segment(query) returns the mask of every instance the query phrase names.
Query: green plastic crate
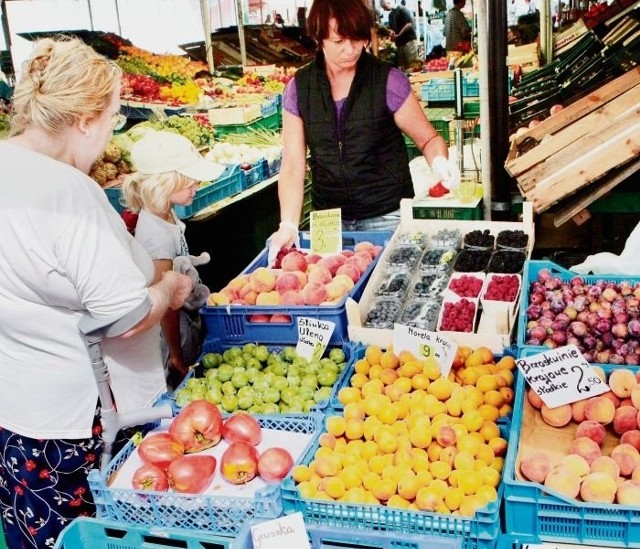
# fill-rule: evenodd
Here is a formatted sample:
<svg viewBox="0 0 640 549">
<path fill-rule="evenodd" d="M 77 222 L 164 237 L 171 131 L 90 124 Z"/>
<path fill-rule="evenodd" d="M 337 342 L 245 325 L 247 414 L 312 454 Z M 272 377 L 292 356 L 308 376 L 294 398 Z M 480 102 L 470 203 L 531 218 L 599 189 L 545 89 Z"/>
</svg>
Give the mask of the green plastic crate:
<svg viewBox="0 0 640 549">
<path fill-rule="evenodd" d="M 268 116 L 258 118 L 250 122 L 243 124 L 214 125 L 215 135 L 219 137 L 230 134 L 242 134 L 254 130 L 262 129 L 271 130 L 280 130 L 282 123 L 282 117 L 281 112 L 278 111 Z"/>
<path fill-rule="evenodd" d="M 483 205 L 482 200 L 478 199 L 477 203 L 468 207 L 460 206 L 456 207 L 452 206 L 435 206 L 413 205 L 413 215 L 414 219 L 430 219 L 453 220 L 484 220 Z"/>
</svg>

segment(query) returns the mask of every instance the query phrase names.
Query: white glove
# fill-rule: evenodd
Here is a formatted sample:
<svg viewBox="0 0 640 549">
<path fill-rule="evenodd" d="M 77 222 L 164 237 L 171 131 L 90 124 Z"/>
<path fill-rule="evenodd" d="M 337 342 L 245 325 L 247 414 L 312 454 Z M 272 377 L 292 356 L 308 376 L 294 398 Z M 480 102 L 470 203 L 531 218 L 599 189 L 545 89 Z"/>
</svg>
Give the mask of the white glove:
<svg viewBox="0 0 640 549">
<path fill-rule="evenodd" d="M 268 252 L 268 267 L 273 266 L 274 263 L 280 250 L 284 247 L 295 245 L 298 248 L 300 248 L 300 243 L 298 227 L 295 223 L 288 221 L 282 221 L 277 232 L 272 235 L 268 240 L 269 249 Z"/>
<path fill-rule="evenodd" d="M 440 180 L 444 187 L 450 190 L 456 188 L 459 184 L 461 175 L 455 158 L 451 158 L 447 159 L 442 156 L 436 156 L 431 163 L 431 167 L 436 178 Z"/>
</svg>

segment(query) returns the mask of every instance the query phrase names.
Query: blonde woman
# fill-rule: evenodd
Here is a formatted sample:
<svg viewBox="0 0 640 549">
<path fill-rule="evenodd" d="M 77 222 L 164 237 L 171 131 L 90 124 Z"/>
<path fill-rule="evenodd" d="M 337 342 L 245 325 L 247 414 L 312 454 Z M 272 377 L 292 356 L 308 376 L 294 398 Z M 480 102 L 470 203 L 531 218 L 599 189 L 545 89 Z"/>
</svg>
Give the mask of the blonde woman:
<svg viewBox="0 0 640 549">
<path fill-rule="evenodd" d="M 205 160 L 188 139 L 172 132 L 159 131 L 148 133 L 132 146 L 131 157 L 136 172 L 126 178 L 123 184 L 123 191 L 127 206 L 138 214 L 134 237 L 146 250 L 153 260 L 157 279 L 173 269 L 175 257 L 190 255 L 185 236 L 185 224 L 179 220 L 173 208 L 174 205 L 188 206 L 192 203 L 200 181 L 210 181 L 219 177 L 225 167 Z M 197 310 L 188 310 L 183 307 L 180 311 L 168 310 L 162 320 L 162 353 L 168 385 L 173 388 L 181 381 L 200 353 L 200 320 Z"/>
<path fill-rule="evenodd" d="M 121 119 L 119 102 L 121 70 L 77 39 L 37 40 L 15 88 L 10 137 L 0 143 L 0 164 L 2 168 L 0 238 L 0 515 L 9 548 L 51 548 L 64 526 L 77 516 L 95 513 L 87 481 L 88 472 L 99 464 L 102 448 L 98 393 L 86 349 L 78 329 L 78 321 L 87 314 L 102 319 L 118 318 L 137 310 L 150 310 L 140 323 L 122 337 L 103 341 L 114 398 L 120 412 L 150 405 L 165 388 L 159 347 L 159 322 L 168 308 L 179 308 L 191 291 L 191 279 L 170 271 L 154 284 L 153 262 L 131 236 L 103 192 L 87 174 Z"/>
</svg>

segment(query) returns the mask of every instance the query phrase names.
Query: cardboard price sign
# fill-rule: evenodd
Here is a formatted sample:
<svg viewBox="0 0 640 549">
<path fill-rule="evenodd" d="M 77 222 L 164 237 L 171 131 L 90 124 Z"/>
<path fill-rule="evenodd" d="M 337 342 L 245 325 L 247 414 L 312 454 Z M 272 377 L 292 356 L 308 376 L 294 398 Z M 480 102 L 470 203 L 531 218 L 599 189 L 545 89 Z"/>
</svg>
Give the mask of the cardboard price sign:
<svg viewBox="0 0 640 549">
<path fill-rule="evenodd" d="M 342 238 L 341 209 L 338 208 L 334 209 L 312 211 L 310 215 L 311 251 L 318 254 L 333 254 L 342 252 Z"/>
<path fill-rule="evenodd" d="M 457 350 L 457 344 L 438 333 L 399 324 L 394 324 L 393 345 L 394 352 L 397 354 L 402 350 L 406 350 L 412 353 L 417 359 L 432 358 L 436 359 L 439 365 L 442 377 L 446 377 L 451 369 Z"/>
<path fill-rule="evenodd" d="M 335 328 L 335 323 L 330 321 L 322 321 L 308 317 L 298 317 L 298 341 L 296 347 L 296 353 L 309 361 L 316 360 L 320 360 L 330 340 L 332 334 Z"/>
<path fill-rule="evenodd" d="M 281 549 L 284 547 L 294 547 L 298 549 L 311 549 L 302 513 L 298 512 L 290 515 L 267 521 L 251 527 L 251 534 L 254 549 Z"/>
<path fill-rule="evenodd" d="M 516 360 L 516 364 L 530 386 L 549 408 L 553 408 L 602 394 L 610 390 L 607 384 L 602 381 L 575 345 L 568 345 Z"/>
</svg>

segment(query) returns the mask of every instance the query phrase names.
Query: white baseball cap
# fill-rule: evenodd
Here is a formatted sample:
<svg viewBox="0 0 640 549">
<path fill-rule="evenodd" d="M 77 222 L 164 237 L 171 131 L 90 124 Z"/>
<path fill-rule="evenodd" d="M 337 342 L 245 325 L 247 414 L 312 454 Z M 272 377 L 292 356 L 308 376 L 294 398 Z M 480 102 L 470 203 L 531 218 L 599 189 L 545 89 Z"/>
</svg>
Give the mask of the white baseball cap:
<svg viewBox="0 0 640 549">
<path fill-rule="evenodd" d="M 172 132 L 162 131 L 153 131 L 145 134 L 141 139 L 134 143 L 131 149 L 131 160 L 137 171 L 142 174 L 160 174 L 175 171 L 197 181 L 211 181 L 216 179 L 225 171 L 225 166 L 205 159 L 195 147 L 190 140 L 183 136 Z"/>
</svg>

